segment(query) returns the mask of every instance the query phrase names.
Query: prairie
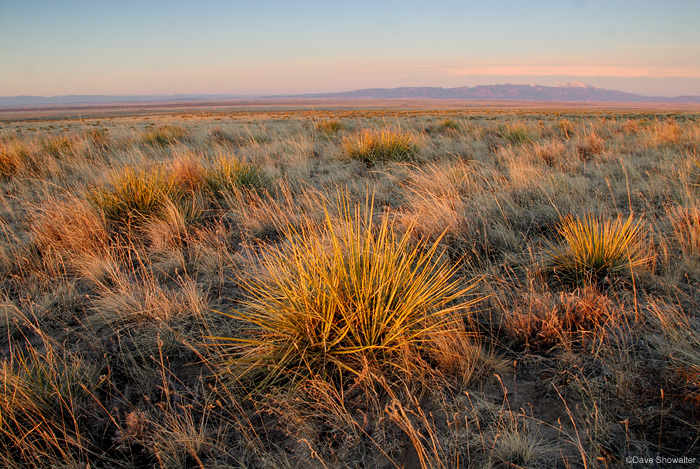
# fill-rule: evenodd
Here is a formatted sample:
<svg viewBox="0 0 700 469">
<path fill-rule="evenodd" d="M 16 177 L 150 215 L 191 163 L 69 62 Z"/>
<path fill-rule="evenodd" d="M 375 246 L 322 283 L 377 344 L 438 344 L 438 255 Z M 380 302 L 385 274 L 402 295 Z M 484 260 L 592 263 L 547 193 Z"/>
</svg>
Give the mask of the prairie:
<svg viewBox="0 0 700 469">
<path fill-rule="evenodd" d="M 83 116 L 0 119 L 0 465 L 11 467 L 612 467 L 659 456 L 671 467 L 680 459 L 696 468 L 700 454 L 700 112 L 653 109 L 569 109 L 551 109 L 198 109 Z"/>
</svg>

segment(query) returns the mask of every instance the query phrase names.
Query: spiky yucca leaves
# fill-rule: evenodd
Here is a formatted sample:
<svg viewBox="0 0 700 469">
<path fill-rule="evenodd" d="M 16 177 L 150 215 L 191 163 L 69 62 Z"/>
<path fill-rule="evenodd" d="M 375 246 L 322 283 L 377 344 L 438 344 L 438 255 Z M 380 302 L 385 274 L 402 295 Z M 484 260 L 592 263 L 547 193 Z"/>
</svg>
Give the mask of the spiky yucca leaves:
<svg viewBox="0 0 700 469">
<path fill-rule="evenodd" d="M 361 160 L 370 165 L 378 162 L 389 161 L 411 161 L 416 159 L 422 146 L 420 141 L 417 136 L 411 133 L 403 131 L 390 129 L 385 129 L 380 131 L 372 130 L 365 130 L 356 136 L 349 136 L 344 138 L 342 144 L 344 153 L 350 157 Z"/>
<path fill-rule="evenodd" d="M 646 229 L 641 219 L 635 223 L 631 214 L 625 222 L 620 215 L 614 220 L 593 217 L 590 213 L 582 218 L 567 216 L 562 219 L 559 233 L 563 239 L 563 246 L 550 251 L 549 266 L 555 275 L 564 281 L 580 285 L 591 281 L 599 283 L 606 279 L 647 268 L 654 258 L 646 241 Z"/>
<path fill-rule="evenodd" d="M 359 374 L 365 364 L 390 365 L 409 372 L 412 365 L 408 357 L 431 349 L 430 337 L 437 329 L 448 335 L 454 329 L 448 326 L 462 318 L 456 313 L 477 301 L 464 296 L 475 284 L 464 285 L 453 277 L 456 267 L 439 261 L 439 242 L 411 244 L 413 226 L 399 238 L 387 215 L 382 217 L 378 227 L 372 225 L 373 203 L 351 209 L 347 202 L 340 202 L 338 210 L 341 215 L 336 223 L 327 211 L 324 226 L 315 228 L 310 222 L 302 229 L 287 227 L 288 242 L 283 248 L 263 250 L 260 261 L 266 274 L 263 278 L 251 277 L 242 281 L 248 296 L 241 308 L 230 315 L 252 326 L 246 338 L 219 338 L 236 344 L 240 357 L 236 362 L 250 365 L 244 373 L 258 369 L 267 372 L 262 386 L 282 377 L 294 380 L 302 376 L 312 376 L 331 379 L 341 373 Z"/>
<path fill-rule="evenodd" d="M 133 222 L 139 222 L 161 214 L 168 200 L 174 201 L 180 198 L 182 190 L 176 179 L 159 168 L 148 170 L 126 167 L 123 171 L 112 177 L 111 187 L 98 187 L 88 193 L 88 199 L 95 207 L 103 211 L 106 220 L 120 226 L 124 226 Z"/>
<path fill-rule="evenodd" d="M 224 194 L 234 192 L 242 188 L 253 190 L 260 190 L 270 185 L 270 179 L 261 168 L 240 160 L 233 158 L 229 158 L 221 157 L 214 164 L 205 170 L 204 178 L 205 184 L 211 193 L 215 196 L 223 196 Z"/>
<path fill-rule="evenodd" d="M 336 133 L 340 131 L 344 128 L 342 121 L 335 119 L 331 120 L 327 120 L 321 121 L 316 123 L 316 128 L 319 132 L 330 135 Z"/>
<path fill-rule="evenodd" d="M 187 137 L 187 131 L 183 128 L 171 125 L 164 125 L 144 131 L 143 140 L 146 144 L 157 147 L 164 147 L 177 142 L 181 141 Z"/>
</svg>

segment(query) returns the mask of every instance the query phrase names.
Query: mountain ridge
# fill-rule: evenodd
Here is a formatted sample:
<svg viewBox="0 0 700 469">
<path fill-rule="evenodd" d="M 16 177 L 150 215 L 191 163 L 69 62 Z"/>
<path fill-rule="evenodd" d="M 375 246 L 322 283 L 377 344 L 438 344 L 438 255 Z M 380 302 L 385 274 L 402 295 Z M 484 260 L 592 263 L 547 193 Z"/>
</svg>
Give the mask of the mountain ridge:
<svg viewBox="0 0 700 469">
<path fill-rule="evenodd" d="M 700 103 L 700 96 L 655 97 L 596 87 L 578 82 L 571 82 L 556 86 L 550 86 L 531 84 L 507 84 L 466 86 L 449 88 L 439 87 L 418 87 L 368 88 L 341 92 L 262 96 L 223 94 L 170 94 L 136 95 L 101 95 L 23 96 L 0 96 L 0 108 L 30 108 L 35 107 L 69 105 L 88 106 L 100 104 L 144 104 L 160 102 L 183 103 L 210 100 L 247 99 L 379 99 L 472 100 L 497 101 L 539 101 L 621 103 Z"/>
<path fill-rule="evenodd" d="M 398 98 L 437 99 L 486 100 L 511 101 L 571 101 L 575 102 L 662 103 L 700 103 L 700 96 L 687 96 L 663 97 L 647 96 L 615 90 L 600 88 L 576 82 L 571 82 L 566 84 L 557 86 L 549 86 L 530 84 L 508 84 L 467 86 L 450 88 L 434 87 L 371 88 L 333 93 L 312 93 L 287 97 L 366 99 L 393 99 Z"/>
</svg>

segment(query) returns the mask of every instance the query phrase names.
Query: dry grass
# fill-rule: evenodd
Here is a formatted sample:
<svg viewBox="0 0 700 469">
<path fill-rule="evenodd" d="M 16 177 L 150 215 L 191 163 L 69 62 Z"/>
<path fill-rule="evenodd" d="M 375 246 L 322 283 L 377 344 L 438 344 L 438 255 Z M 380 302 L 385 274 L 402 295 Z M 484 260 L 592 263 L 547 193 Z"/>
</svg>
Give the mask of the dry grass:
<svg viewBox="0 0 700 469">
<path fill-rule="evenodd" d="M 0 466 L 21 467 L 620 467 L 628 457 L 697 457 L 700 413 L 698 187 L 699 114 L 658 112 L 560 110 L 555 111 L 391 110 L 237 111 L 0 122 Z"/>
</svg>

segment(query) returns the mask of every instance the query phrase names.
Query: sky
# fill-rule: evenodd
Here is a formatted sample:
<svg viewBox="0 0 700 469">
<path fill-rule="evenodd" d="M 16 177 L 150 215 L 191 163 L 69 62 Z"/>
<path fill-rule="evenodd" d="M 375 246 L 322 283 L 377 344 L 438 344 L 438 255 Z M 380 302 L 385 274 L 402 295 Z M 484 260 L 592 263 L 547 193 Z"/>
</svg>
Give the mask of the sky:
<svg viewBox="0 0 700 469">
<path fill-rule="evenodd" d="M 575 81 L 601 87 L 654 96 L 700 95 L 700 0 L 532 0 L 434 1 L 194 0 L 0 0 L 0 96 L 90 94 L 192 94 L 268 95 L 344 91 L 372 87 L 427 86 L 452 87 L 507 83 L 554 85 Z"/>
</svg>

